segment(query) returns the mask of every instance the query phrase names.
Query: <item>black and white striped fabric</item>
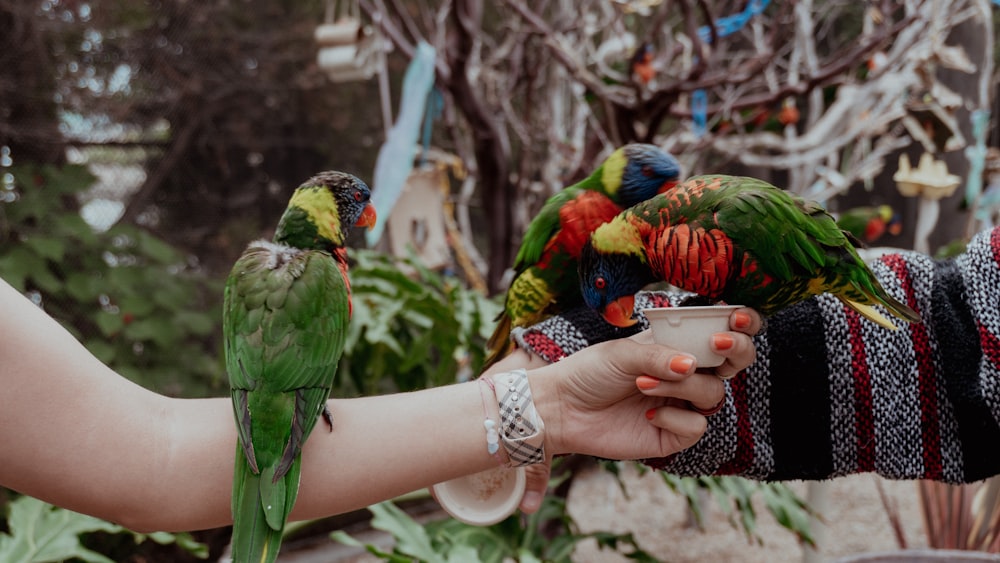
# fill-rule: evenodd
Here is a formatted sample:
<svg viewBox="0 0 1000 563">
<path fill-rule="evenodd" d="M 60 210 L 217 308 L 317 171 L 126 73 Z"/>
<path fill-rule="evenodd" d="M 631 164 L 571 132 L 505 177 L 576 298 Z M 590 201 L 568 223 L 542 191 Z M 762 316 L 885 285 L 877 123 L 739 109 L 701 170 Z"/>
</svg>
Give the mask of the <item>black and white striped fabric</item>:
<svg viewBox="0 0 1000 563">
<path fill-rule="evenodd" d="M 898 331 L 889 331 L 863 318 L 830 295 L 815 297 L 770 317 L 765 331 L 755 337 L 757 361 L 727 383 L 726 405 L 710 418 L 706 436 L 691 448 L 667 458 L 646 460 L 650 466 L 683 475 L 734 474 L 762 480 L 819 479 L 860 472 L 875 472 L 894 479 L 923 478 L 955 483 L 972 482 L 1000 472 L 1000 319 L 1000 227 L 978 234 L 961 257 L 941 262 L 917 253 L 887 254 L 872 266 L 888 292 L 917 311 L 924 321 L 919 324 L 901 323 Z M 589 345 L 635 332 L 613 329 L 589 310 L 581 309 L 514 333 L 517 345 L 552 362 Z M 676 304 L 684 295 L 646 292 L 637 299 L 637 309 Z"/>
</svg>

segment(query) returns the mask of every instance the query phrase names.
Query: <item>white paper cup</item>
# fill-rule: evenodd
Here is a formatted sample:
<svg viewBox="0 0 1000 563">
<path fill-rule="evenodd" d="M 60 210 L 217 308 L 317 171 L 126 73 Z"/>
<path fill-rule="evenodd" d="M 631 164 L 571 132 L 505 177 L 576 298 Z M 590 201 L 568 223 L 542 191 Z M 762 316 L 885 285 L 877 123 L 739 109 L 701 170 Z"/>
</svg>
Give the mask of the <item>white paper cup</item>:
<svg viewBox="0 0 1000 563">
<path fill-rule="evenodd" d="M 508 468 L 499 466 L 482 472 L 432 485 L 432 492 L 439 503 L 446 512 L 456 519 L 469 524 L 480 526 L 487 526 L 500 522 L 513 513 L 519 505 L 525 490 L 526 480 L 524 467 Z"/>
<path fill-rule="evenodd" d="M 712 333 L 729 331 L 729 318 L 733 310 L 742 307 L 738 305 L 719 305 L 713 306 L 672 307 L 643 309 L 643 313 L 649 322 L 655 342 L 672 347 L 695 356 L 699 368 L 715 367 L 722 364 L 726 358 L 715 353 L 711 348 L 710 340 Z"/>
</svg>

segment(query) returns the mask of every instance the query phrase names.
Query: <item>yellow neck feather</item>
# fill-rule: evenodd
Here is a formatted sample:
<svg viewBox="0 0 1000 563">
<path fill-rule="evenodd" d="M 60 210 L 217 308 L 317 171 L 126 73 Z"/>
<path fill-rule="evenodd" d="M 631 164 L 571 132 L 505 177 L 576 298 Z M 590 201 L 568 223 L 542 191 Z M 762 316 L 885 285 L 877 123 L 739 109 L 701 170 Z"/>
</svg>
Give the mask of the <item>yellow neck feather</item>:
<svg viewBox="0 0 1000 563">
<path fill-rule="evenodd" d="M 605 161 L 602 167 L 602 173 L 601 180 L 607 194 L 615 194 L 621 185 L 621 182 L 627 162 L 623 148 L 619 148 L 612 153 Z"/>
<path fill-rule="evenodd" d="M 339 216 L 335 201 L 327 188 L 319 186 L 311 186 L 307 187 L 301 187 L 295 191 L 290 200 L 289 206 L 295 206 L 304 210 L 315 225 L 320 236 L 335 242 L 341 243 L 341 228 Z"/>
</svg>

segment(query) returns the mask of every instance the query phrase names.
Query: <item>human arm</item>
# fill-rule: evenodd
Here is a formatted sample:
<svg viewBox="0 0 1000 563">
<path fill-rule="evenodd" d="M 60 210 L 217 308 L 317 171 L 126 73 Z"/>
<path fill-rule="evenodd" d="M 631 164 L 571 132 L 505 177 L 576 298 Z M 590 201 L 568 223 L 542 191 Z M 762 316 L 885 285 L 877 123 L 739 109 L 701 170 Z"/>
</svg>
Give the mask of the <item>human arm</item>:
<svg viewBox="0 0 1000 563">
<path fill-rule="evenodd" d="M 6 390 L 0 397 L 0 485 L 67 508 L 115 521 L 135 530 L 191 530 L 230 524 L 230 498 L 236 438 L 230 399 L 177 399 L 161 396 L 124 379 L 97 360 L 63 328 L 4 282 L 0 284 L 0 378 Z M 444 480 L 485 469 L 497 463 L 486 453 L 480 384 L 471 382 L 410 393 L 329 401 L 335 428 L 330 433 L 321 424 L 304 446 L 301 490 L 292 518 L 311 518 L 348 511 Z M 610 457 L 636 458 L 663 455 L 696 442 L 705 426 L 705 418 L 682 405 L 660 407 L 653 422 L 643 416 L 649 408 L 666 406 L 665 393 L 701 406 L 716 404 L 723 394 L 717 378 L 672 372 L 669 360 L 679 353 L 667 347 L 637 341 L 621 341 L 594 348 L 572 360 L 528 372 L 538 410 L 546 423 L 546 447 L 552 455 L 577 451 Z M 634 380 L 643 374 L 667 381 L 663 390 L 637 393 Z"/>
<path fill-rule="evenodd" d="M 891 294 L 904 300 L 921 314 L 923 322 L 888 332 L 860 318 L 830 296 L 819 296 L 768 318 L 767 330 L 756 336 L 757 362 L 727 383 L 726 407 L 710 418 L 705 437 L 692 447 L 668 458 L 648 460 L 652 466 L 684 475 L 736 474 L 759 479 L 820 479 L 844 474 L 874 471 L 891 478 L 926 478 L 951 482 L 969 482 L 1000 473 L 1000 456 L 995 447 L 1000 435 L 1000 261 L 1000 228 L 979 234 L 960 258 L 940 262 L 916 253 L 888 255 L 872 268 Z M 515 335 L 521 346 L 554 361 L 599 338 L 584 320 L 558 318 Z M 664 293 L 643 298 L 666 299 Z"/>
</svg>

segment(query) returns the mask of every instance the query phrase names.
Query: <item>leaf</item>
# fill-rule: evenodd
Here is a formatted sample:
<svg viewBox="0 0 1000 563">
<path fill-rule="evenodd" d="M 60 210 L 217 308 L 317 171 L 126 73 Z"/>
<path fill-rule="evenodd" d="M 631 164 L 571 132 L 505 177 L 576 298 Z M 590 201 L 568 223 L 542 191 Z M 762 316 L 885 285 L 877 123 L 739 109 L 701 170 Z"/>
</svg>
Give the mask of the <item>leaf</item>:
<svg viewBox="0 0 1000 563">
<path fill-rule="evenodd" d="M 95 300 L 100 293 L 99 285 L 100 281 L 92 273 L 76 272 L 71 272 L 67 277 L 64 286 L 70 297 L 79 302 L 91 302 Z"/>
<path fill-rule="evenodd" d="M 136 539 L 136 543 L 140 543 L 147 538 L 161 545 L 166 545 L 175 544 L 194 556 L 200 559 L 207 559 L 210 553 L 207 545 L 196 540 L 187 532 L 172 533 L 166 532 L 154 532 L 147 534 L 141 534 L 132 532 Z"/>
<path fill-rule="evenodd" d="M 424 528 L 391 502 L 387 501 L 368 507 L 374 516 L 371 522 L 372 527 L 391 533 L 395 537 L 397 542 L 396 549 L 400 552 L 417 558 L 422 561 L 429 563 L 446 563 L 445 559 L 435 551 Z"/>
<path fill-rule="evenodd" d="M 340 543 L 353 547 L 362 547 L 365 545 L 363 543 L 357 540 L 342 530 L 336 530 L 330 534 L 331 539 Z"/>
<path fill-rule="evenodd" d="M 7 563 L 21 563 L 52 562 L 75 558 L 94 563 L 114 563 L 113 561 L 81 545 L 78 536 L 83 533 L 98 531 L 117 533 L 123 530 L 120 526 L 89 516 L 59 508 L 27 496 L 23 496 L 10 503 L 8 522 L 10 535 L 0 534 L 0 561 Z"/>
<path fill-rule="evenodd" d="M 104 337 L 110 337 L 115 335 L 120 332 L 124 325 L 122 317 L 118 314 L 102 311 L 95 314 L 93 319 Z"/>
<path fill-rule="evenodd" d="M 215 319 L 211 316 L 200 312 L 181 310 L 175 315 L 174 320 L 177 325 L 185 329 L 192 334 L 198 336 L 207 336 L 215 332 L 216 328 Z"/>
<path fill-rule="evenodd" d="M 66 245 L 65 240 L 50 237 L 38 236 L 31 236 L 22 239 L 22 243 L 39 256 L 54 261 L 61 261 L 65 255 Z"/>
<path fill-rule="evenodd" d="M 140 254 L 153 260 L 160 264 L 171 264 L 177 262 L 181 259 L 180 253 L 172 246 L 144 231 L 137 232 L 137 249 Z"/>
<path fill-rule="evenodd" d="M 103 363 L 108 364 L 114 360 L 117 354 L 117 349 L 106 340 L 102 338 L 92 338 L 85 341 L 86 348 L 99 360 Z"/>
</svg>

